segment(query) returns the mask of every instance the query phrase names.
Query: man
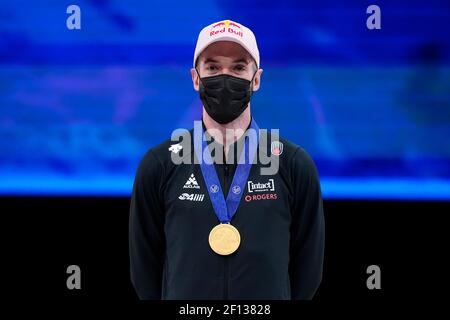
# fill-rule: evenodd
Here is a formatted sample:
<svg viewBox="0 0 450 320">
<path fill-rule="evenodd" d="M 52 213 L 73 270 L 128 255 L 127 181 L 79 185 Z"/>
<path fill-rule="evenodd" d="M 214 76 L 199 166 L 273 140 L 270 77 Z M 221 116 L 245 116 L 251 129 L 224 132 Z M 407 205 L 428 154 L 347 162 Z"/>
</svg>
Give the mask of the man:
<svg viewBox="0 0 450 320">
<path fill-rule="evenodd" d="M 140 163 L 134 182 L 130 212 L 130 240 L 131 280 L 140 299 L 312 299 L 321 281 L 324 249 L 324 221 L 319 177 L 313 161 L 302 148 L 280 137 L 264 145 L 262 135 L 256 134 L 251 138 L 245 132 L 260 132 L 251 114 L 250 97 L 260 86 L 262 70 L 255 36 L 251 30 L 236 22 L 225 20 L 205 27 L 199 34 L 191 72 L 194 89 L 198 91 L 203 105 L 202 125 L 193 131 L 194 141 L 182 144 L 169 140 L 148 151 Z M 277 170 L 268 175 L 262 174 L 265 165 L 259 160 L 263 154 L 269 155 L 278 165 Z M 184 160 L 181 164 L 173 160 L 177 154 Z"/>
</svg>

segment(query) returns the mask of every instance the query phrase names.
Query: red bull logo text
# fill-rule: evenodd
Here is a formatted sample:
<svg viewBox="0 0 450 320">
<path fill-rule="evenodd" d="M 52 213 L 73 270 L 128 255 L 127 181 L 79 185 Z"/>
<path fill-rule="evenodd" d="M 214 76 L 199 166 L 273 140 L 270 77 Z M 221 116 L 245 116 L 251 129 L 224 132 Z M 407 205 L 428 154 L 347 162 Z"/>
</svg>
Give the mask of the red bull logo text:
<svg viewBox="0 0 450 320">
<path fill-rule="evenodd" d="M 222 29 L 218 30 L 213 30 L 210 32 L 210 36 L 214 36 L 213 35 L 225 33 L 225 32 L 230 33 L 237 35 L 241 37 L 243 37 L 243 35 L 242 31 L 236 30 L 230 27 L 227 28 L 223 27 Z"/>
<path fill-rule="evenodd" d="M 230 33 L 234 34 L 238 36 L 243 37 L 243 32 L 238 29 L 242 28 L 237 24 L 229 20 L 224 20 L 226 21 L 220 22 L 212 26 L 212 29 L 209 36 L 213 36 L 217 34 Z"/>
</svg>

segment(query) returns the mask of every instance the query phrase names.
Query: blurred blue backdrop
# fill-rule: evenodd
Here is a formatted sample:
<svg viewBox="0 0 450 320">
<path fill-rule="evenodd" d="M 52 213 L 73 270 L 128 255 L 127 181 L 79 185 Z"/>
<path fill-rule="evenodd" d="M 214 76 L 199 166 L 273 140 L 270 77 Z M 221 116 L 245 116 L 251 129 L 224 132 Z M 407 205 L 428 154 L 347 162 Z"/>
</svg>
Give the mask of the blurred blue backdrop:
<svg viewBox="0 0 450 320">
<path fill-rule="evenodd" d="M 198 1 L 80 0 L 72 2 L 52 0 L 28 1 L 0 1 L 0 194 L 130 195 L 137 164 L 147 149 L 170 137 L 173 128 L 192 127 L 192 121 L 199 118 L 201 107 L 198 95 L 191 86 L 190 70 L 197 34 L 205 25 L 224 19 L 235 20 L 251 28 L 256 35 L 261 53 L 261 66 L 264 70 L 261 89 L 253 96 L 252 111 L 261 128 L 280 128 L 280 134 L 301 145 L 311 154 L 318 166 L 324 198 L 450 199 L 450 2 L 445 0 L 399 1 L 303 1 L 299 0 L 259 1 Z M 366 9 L 371 3 L 381 7 L 381 30 L 368 30 Z M 66 7 L 76 3 L 81 9 L 81 30 L 68 30 Z"/>
</svg>

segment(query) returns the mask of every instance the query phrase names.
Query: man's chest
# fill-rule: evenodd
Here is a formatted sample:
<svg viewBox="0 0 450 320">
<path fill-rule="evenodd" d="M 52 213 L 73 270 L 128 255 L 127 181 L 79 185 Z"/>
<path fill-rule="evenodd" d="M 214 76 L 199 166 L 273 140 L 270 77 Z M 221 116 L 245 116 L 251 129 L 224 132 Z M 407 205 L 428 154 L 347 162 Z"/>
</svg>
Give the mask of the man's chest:
<svg viewBox="0 0 450 320">
<path fill-rule="evenodd" d="M 288 182 L 279 173 L 274 175 L 261 175 L 259 167 L 253 164 L 246 182 L 239 185 L 233 183 L 234 169 L 229 166 L 223 165 L 216 168 L 217 174 L 222 188 L 225 192 L 224 197 L 227 197 L 228 192 L 233 192 L 240 195 L 240 202 L 231 223 L 243 223 L 248 220 L 254 223 L 270 223 L 278 219 L 289 221 L 291 197 Z M 191 164 L 177 166 L 170 175 L 165 183 L 163 191 L 166 220 L 175 220 L 181 222 L 193 222 L 198 223 L 218 221 L 210 196 L 211 191 L 206 184 L 199 165 Z"/>
</svg>

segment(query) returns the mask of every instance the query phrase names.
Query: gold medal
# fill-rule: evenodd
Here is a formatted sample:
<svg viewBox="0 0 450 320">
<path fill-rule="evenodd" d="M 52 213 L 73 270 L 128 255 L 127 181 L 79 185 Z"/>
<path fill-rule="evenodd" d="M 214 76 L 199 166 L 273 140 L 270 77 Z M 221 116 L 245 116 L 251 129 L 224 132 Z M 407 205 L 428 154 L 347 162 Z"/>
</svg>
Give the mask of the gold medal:
<svg viewBox="0 0 450 320">
<path fill-rule="evenodd" d="M 239 232 L 235 227 L 230 224 L 221 223 L 212 229 L 209 235 L 209 243 L 212 250 L 218 254 L 223 255 L 227 255 L 231 254 L 237 250 L 240 244 L 240 236 Z"/>
</svg>

